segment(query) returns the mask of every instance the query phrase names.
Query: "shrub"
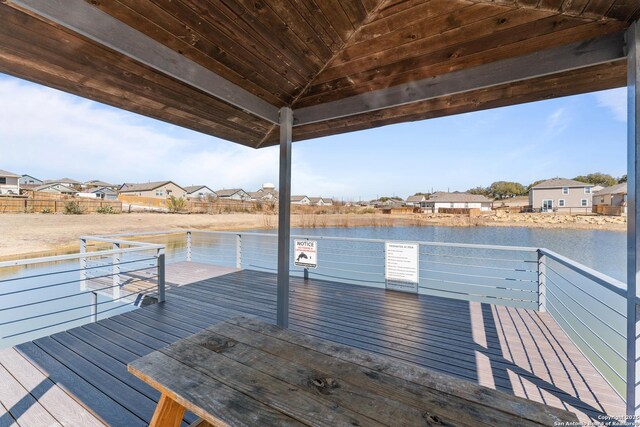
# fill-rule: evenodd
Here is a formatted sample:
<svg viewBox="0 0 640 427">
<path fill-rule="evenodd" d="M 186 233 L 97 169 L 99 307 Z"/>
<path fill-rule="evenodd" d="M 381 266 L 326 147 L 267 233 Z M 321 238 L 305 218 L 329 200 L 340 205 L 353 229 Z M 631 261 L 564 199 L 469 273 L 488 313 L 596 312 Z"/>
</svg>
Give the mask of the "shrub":
<svg viewBox="0 0 640 427">
<path fill-rule="evenodd" d="M 80 205 L 80 203 L 76 201 L 70 201 L 65 203 L 64 213 L 70 215 L 79 215 L 84 213 L 84 211 Z"/>
<path fill-rule="evenodd" d="M 53 211 L 49 208 L 43 208 L 41 212 L 43 214 L 51 214 L 52 212 Z"/>
<path fill-rule="evenodd" d="M 98 208 L 97 208 L 96 212 L 99 214 L 115 214 L 116 212 L 113 207 L 114 206 L 102 206 Z"/>
<path fill-rule="evenodd" d="M 167 207 L 170 212 L 175 213 L 180 212 L 186 209 L 186 200 L 183 198 L 176 198 L 175 196 L 171 196 L 169 200 L 165 203 Z"/>
</svg>

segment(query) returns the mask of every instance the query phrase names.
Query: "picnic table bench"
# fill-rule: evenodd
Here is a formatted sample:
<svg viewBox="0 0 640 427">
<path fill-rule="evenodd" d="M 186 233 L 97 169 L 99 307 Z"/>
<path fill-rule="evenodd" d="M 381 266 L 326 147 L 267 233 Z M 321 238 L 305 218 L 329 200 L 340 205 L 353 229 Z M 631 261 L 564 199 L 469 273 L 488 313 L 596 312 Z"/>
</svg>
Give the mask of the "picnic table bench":
<svg viewBox="0 0 640 427">
<path fill-rule="evenodd" d="M 161 392 L 161 396 L 150 426 L 180 426 L 186 409 L 203 419 L 203 426 L 401 426 L 551 426 L 578 420 L 573 413 L 520 398 L 395 359 L 279 328 L 251 317 L 240 316 L 218 324 L 136 360 L 128 365 L 129 371 Z"/>
</svg>

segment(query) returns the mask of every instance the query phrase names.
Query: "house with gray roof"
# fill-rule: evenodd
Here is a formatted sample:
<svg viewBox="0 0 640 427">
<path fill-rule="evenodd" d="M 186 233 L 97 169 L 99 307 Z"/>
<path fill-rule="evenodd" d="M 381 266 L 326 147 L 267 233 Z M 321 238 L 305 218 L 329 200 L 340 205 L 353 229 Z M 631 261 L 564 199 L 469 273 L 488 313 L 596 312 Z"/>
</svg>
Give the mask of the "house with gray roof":
<svg viewBox="0 0 640 427">
<path fill-rule="evenodd" d="M 123 184 L 119 190 L 119 194 L 136 196 L 141 197 L 164 199 L 170 198 L 172 196 L 179 198 L 183 198 L 186 197 L 186 190 L 172 181 L 159 181 L 157 182 L 152 182 L 135 184 L 129 183 Z"/>
<path fill-rule="evenodd" d="M 234 200 L 245 201 L 249 201 L 251 198 L 249 194 L 243 190 L 235 188 L 237 189 L 224 189 L 216 190 L 215 192 L 220 199 Z"/>
<path fill-rule="evenodd" d="M 105 187 L 109 188 L 114 189 L 119 186 L 111 184 L 107 182 L 99 180 L 90 180 L 81 185 L 85 188 L 96 188 L 96 187 L 100 188 Z"/>
<path fill-rule="evenodd" d="M 52 183 L 46 183 L 33 189 L 34 192 L 47 193 L 61 195 L 73 196 L 78 194 L 79 192 L 69 186 L 61 183 L 54 182 Z"/>
<path fill-rule="evenodd" d="M 45 182 L 41 180 L 32 176 L 25 174 L 24 174 L 20 177 L 19 182 L 21 186 L 27 185 L 36 186 L 41 185 Z"/>
<path fill-rule="evenodd" d="M 208 187 L 204 185 L 194 185 L 190 186 L 185 186 L 184 189 L 187 192 L 186 197 L 190 199 L 194 199 L 199 200 L 218 197 L 217 196 L 216 192 L 212 190 Z"/>
<path fill-rule="evenodd" d="M 45 180 L 43 184 L 60 184 L 65 186 L 69 188 L 74 188 L 78 187 L 78 188 L 82 186 L 81 182 L 73 179 L 67 178 L 63 178 L 59 179 L 55 179 Z"/>
<path fill-rule="evenodd" d="M 490 211 L 491 209 L 492 201 L 485 196 L 481 195 L 476 195 L 464 192 L 435 192 L 425 201 L 421 203 L 421 206 L 434 213 L 438 213 L 440 209 L 444 208 L 465 209 L 478 209 L 482 211 Z"/>
<path fill-rule="evenodd" d="M 302 205 L 309 205 L 312 203 L 311 202 L 310 198 L 304 195 L 294 195 L 292 196 L 291 197 L 291 204 Z"/>
<path fill-rule="evenodd" d="M 20 194 L 20 185 L 19 180 L 22 176 L 5 170 L 0 170 L 0 195 L 9 195 L 16 196 Z"/>
<path fill-rule="evenodd" d="M 618 214 L 626 215 L 627 211 L 627 183 L 625 182 L 601 189 L 593 194 L 592 202 L 594 206 L 599 213 L 604 213 L 608 211 L 613 212 L 620 212 L 614 214 Z M 611 207 L 616 209 L 602 209 L 602 212 L 597 208 L 601 206 Z"/>
<path fill-rule="evenodd" d="M 420 204 L 424 202 L 428 199 L 425 195 L 414 195 L 408 197 L 405 202 L 405 205 L 410 206 L 412 206 L 417 207 L 422 205 Z"/>
<path fill-rule="evenodd" d="M 577 212 L 591 212 L 592 204 L 593 189 L 594 185 L 574 180 L 561 178 L 556 178 L 544 181 L 532 187 L 529 192 L 529 203 L 534 211 L 566 213 Z"/>
</svg>

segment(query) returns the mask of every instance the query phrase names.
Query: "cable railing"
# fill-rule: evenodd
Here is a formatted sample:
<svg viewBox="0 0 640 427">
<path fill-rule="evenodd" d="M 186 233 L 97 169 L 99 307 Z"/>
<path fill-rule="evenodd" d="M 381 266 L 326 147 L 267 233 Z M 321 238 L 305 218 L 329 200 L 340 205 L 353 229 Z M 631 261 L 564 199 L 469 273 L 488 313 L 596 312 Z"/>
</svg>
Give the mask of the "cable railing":
<svg viewBox="0 0 640 427">
<path fill-rule="evenodd" d="M 463 300 L 536 310 L 549 313 L 602 374 L 622 394 L 625 378 L 626 317 L 625 312 L 626 290 L 624 284 L 612 278 L 546 249 L 526 247 L 434 242 L 412 242 L 418 245 L 418 276 L 417 293 Z M 291 264 L 291 276 L 322 279 L 357 285 L 384 288 L 386 283 L 385 270 L 385 245 L 389 240 L 320 236 L 294 235 L 291 240 L 302 239 L 317 241 L 318 265 L 317 269 L 305 269 Z M 185 248 L 180 249 L 193 261 L 268 272 L 277 272 L 277 235 L 269 233 L 239 232 L 225 232 L 190 230 L 176 236 L 184 241 Z M 293 250 L 289 255 L 293 260 Z"/>
<path fill-rule="evenodd" d="M 165 245 L 116 240 L 99 237 L 81 237 L 80 253 L 0 262 L 0 345 L 4 347 L 30 340 L 133 309 L 146 298 L 146 302 L 164 300 L 164 263 Z"/>
<path fill-rule="evenodd" d="M 416 251 L 416 280 L 413 293 L 548 312 L 601 373 L 622 394 L 625 385 L 626 307 L 625 284 L 547 249 L 527 247 L 435 242 L 399 242 L 390 240 L 324 236 L 293 235 L 291 240 L 314 240 L 317 246 L 317 268 L 301 268 L 291 261 L 290 274 L 294 277 L 334 281 L 354 285 L 381 288 L 389 287 L 386 243 L 411 243 Z M 193 262 L 273 273 L 277 272 L 278 247 L 276 233 L 190 230 L 172 230 L 102 236 L 82 236 L 80 253 L 37 259 L 1 262 L 0 268 L 0 336 L 15 343 L 61 330 L 134 308 L 147 292 L 155 292 L 155 299 L 162 302 L 165 297 L 165 262 Z M 12 269 L 20 266 L 27 267 L 16 274 Z M 5 268 L 12 271 L 3 276 Z M 290 258 L 294 258 L 293 243 Z"/>
</svg>

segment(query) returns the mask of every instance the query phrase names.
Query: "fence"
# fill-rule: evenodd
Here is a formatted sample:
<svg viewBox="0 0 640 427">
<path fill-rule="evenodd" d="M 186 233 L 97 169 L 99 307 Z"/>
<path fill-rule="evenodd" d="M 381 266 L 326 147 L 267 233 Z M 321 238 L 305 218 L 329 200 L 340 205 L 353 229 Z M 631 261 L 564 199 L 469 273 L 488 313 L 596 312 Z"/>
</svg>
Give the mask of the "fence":
<svg viewBox="0 0 640 427">
<path fill-rule="evenodd" d="M 624 389 L 626 330 L 626 291 L 623 283 L 546 249 L 540 248 L 431 242 L 415 242 L 418 246 L 419 282 L 416 290 L 422 294 L 544 311 L 551 315 L 604 376 L 622 394 Z M 177 259 L 271 272 L 276 272 L 277 258 L 277 240 L 275 234 L 259 233 L 215 232 L 193 230 L 176 232 L 169 239 L 158 232 L 135 236 L 136 240 L 147 240 L 172 246 Z M 319 267 L 311 271 L 292 265 L 290 273 L 299 277 L 324 279 L 357 285 L 385 288 L 385 240 L 299 235 L 291 238 L 317 240 Z"/>
<path fill-rule="evenodd" d="M 598 205 L 594 205 L 592 211 L 594 213 L 611 216 L 621 216 L 626 215 L 626 207 L 620 206 Z"/>
<path fill-rule="evenodd" d="M 70 202 L 77 203 L 80 209 L 84 213 L 96 213 L 99 208 L 111 207 L 117 213 L 122 212 L 122 203 L 115 201 L 107 201 L 94 199 L 72 198 L 67 199 L 37 198 L 0 198 L 0 213 L 64 213 L 66 204 Z"/>
<path fill-rule="evenodd" d="M 542 248 L 431 242 L 414 242 L 417 247 L 418 282 L 415 291 L 421 294 L 543 311 L 547 311 L 590 360 L 621 394 L 625 387 L 626 307 L 626 289 L 623 283 L 549 250 Z M 158 288 L 158 299 L 164 300 L 164 273 L 165 253 L 168 262 L 189 261 L 270 272 L 276 272 L 278 252 L 276 234 L 266 233 L 178 230 L 82 238 L 82 254 L 0 263 L 0 270 L 18 265 L 27 266 L 72 259 L 80 262 L 79 267 L 58 271 L 40 273 L 0 280 L 9 289 L 0 296 L 29 292 L 69 283 L 80 284 L 81 294 L 106 294 L 107 302 L 125 298 L 127 284 L 141 283 L 142 290 Z M 317 241 L 318 268 L 311 270 L 292 265 L 290 272 L 293 276 L 331 280 L 349 284 L 382 288 L 386 286 L 386 240 L 298 235 L 291 238 Z M 71 293 L 66 296 L 48 297 L 20 303 L 5 299 L 0 314 L 18 313 L 14 310 L 50 302 L 78 295 Z M 103 303 L 95 300 L 78 307 L 32 315 L 26 318 L 5 320 L 0 316 L 0 327 L 53 315 Z M 40 277 L 47 280 L 58 274 L 70 274 L 75 272 L 76 276 L 51 284 L 22 287 L 18 281 Z M 52 324 L 71 327 L 76 318 Z M 35 329 L 26 328 L 26 332 L 13 333 L 9 337 L 32 333 Z M 49 325 L 35 328 L 50 332 Z M 107 312 L 94 309 L 95 314 Z"/>
<path fill-rule="evenodd" d="M 152 244 L 96 238 L 82 238 L 81 253 L 74 254 L 0 262 L 0 343 L 2 347 L 13 345 L 129 310 L 142 303 L 144 296 L 150 296 L 159 301 L 164 300 L 164 246 Z"/>
</svg>

